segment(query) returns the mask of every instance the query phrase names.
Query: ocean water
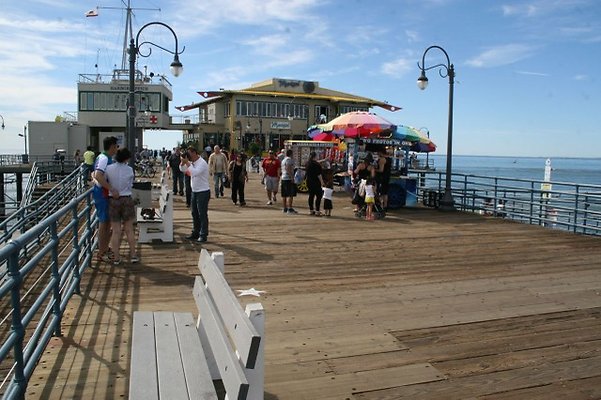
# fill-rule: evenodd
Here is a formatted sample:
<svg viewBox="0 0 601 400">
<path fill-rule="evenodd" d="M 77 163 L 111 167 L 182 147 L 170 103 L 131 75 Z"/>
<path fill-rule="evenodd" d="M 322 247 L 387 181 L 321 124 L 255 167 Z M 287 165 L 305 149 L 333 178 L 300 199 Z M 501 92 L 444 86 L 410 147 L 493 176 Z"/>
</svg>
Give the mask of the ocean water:
<svg viewBox="0 0 601 400">
<path fill-rule="evenodd" d="M 544 177 L 545 162 L 547 158 L 541 157 L 505 157 L 483 156 L 454 156 L 452 168 L 454 173 L 469 174 L 497 177 L 543 181 Z M 601 158 L 561 158 L 550 158 L 552 168 L 551 181 L 554 182 L 601 185 Z M 446 155 L 429 155 L 430 163 L 434 162 L 434 166 L 437 171 L 444 171 L 446 167 Z M 420 160 L 425 160 L 425 154 L 419 154 Z"/>
</svg>

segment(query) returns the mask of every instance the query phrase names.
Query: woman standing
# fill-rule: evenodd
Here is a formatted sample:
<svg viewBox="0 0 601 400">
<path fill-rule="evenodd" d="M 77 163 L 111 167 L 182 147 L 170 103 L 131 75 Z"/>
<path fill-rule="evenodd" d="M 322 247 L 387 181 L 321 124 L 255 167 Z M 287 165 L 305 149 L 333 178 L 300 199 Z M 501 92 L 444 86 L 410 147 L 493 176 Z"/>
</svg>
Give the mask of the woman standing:
<svg viewBox="0 0 601 400">
<path fill-rule="evenodd" d="M 238 200 L 240 201 L 239 205 L 244 206 L 246 205 L 244 192 L 245 184 L 248 180 L 248 175 L 246 167 L 246 155 L 242 152 L 236 156 L 229 164 L 228 171 L 229 179 L 231 183 L 231 198 L 234 205 L 238 205 Z"/>
<path fill-rule="evenodd" d="M 110 192 L 109 205 L 109 214 L 112 232 L 111 239 L 111 247 L 114 253 L 113 260 L 114 265 L 121 264 L 120 251 L 122 227 L 125 232 L 129 246 L 130 262 L 137 263 L 139 259 L 135 251 L 135 239 L 133 223 L 136 214 L 134 201 L 132 197 L 132 190 L 134 178 L 134 171 L 127 163 L 131 156 L 130 152 L 126 147 L 118 150 L 115 156 L 115 162 L 107 167 L 105 174 L 108 182 L 114 190 Z M 117 197 L 115 191 L 119 192 Z"/>
<path fill-rule="evenodd" d="M 309 159 L 305 167 L 305 174 L 309 195 L 308 200 L 310 215 L 321 216 L 320 207 L 323 193 L 322 186 L 323 188 L 322 179 L 322 167 L 316 159 L 316 152 L 312 151 L 309 156 Z"/>
</svg>

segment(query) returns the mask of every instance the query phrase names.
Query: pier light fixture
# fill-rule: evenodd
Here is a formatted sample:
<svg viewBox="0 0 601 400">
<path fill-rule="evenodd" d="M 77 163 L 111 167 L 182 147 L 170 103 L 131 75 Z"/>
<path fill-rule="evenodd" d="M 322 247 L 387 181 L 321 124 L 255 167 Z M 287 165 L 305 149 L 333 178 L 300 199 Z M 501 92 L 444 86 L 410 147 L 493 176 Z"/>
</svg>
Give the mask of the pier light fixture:
<svg viewBox="0 0 601 400">
<path fill-rule="evenodd" d="M 452 163 L 453 109 L 453 102 L 454 80 L 455 75 L 454 66 L 450 61 L 448 54 L 442 47 L 434 45 L 427 48 L 423 54 L 421 64 L 418 61 L 418 67 L 421 71 L 420 77 L 417 80 L 417 86 L 423 91 L 428 85 L 428 79 L 426 76 L 426 71 L 437 68 L 439 68 L 439 75 L 443 78 L 448 77 L 449 81 L 449 99 L 448 122 L 448 136 L 447 145 L 446 168 L 446 174 L 444 195 L 440 202 L 440 210 L 447 211 L 455 211 L 455 206 L 451 187 L 452 169 Z M 426 54 L 432 49 L 437 49 L 441 51 L 446 58 L 446 64 L 440 63 L 427 67 L 425 65 L 425 60 Z"/>
<path fill-rule="evenodd" d="M 171 73 L 177 78 L 183 71 L 183 66 L 179 59 L 179 55 L 185 50 L 185 45 L 180 51 L 178 45 L 178 40 L 177 36 L 171 27 L 164 23 L 155 21 L 146 24 L 140 28 L 136 35 L 135 40 L 131 37 L 128 51 L 129 57 L 129 98 L 127 114 L 128 121 L 126 145 L 130 151 L 135 152 L 135 137 L 136 139 L 135 128 L 136 111 L 135 102 L 135 65 L 137 56 L 148 57 L 152 54 L 152 46 L 174 55 L 174 59 L 170 66 Z M 175 41 L 175 50 L 170 50 L 150 41 L 144 41 L 140 42 L 140 35 L 147 27 L 156 25 L 161 26 L 171 31 Z M 140 49 L 143 45 L 148 45 L 148 53 L 141 52 Z M 135 157 L 130 158 L 130 164 L 132 168 L 135 161 Z"/>
<path fill-rule="evenodd" d="M 1 120 L 2 118 L 2 122 L 1 127 L 3 131 L 5 128 L 5 124 L 4 119 L 2 115 L 0 115 Z"/>
</svg>

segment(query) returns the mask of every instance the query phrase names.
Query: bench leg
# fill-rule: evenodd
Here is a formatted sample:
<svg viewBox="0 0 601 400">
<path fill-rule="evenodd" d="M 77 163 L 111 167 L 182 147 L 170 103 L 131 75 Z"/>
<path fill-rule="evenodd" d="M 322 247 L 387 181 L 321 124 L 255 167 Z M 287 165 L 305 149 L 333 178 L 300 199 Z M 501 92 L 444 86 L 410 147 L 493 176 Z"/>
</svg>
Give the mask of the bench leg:
<svg viewBox="0 0 601 400">
<path fill-rule="evenodd" d="M 246 369 L 246 375 L 249 385 L 248 400 L 264 400 L 264 357 L 265 335 L 265 313 L 262 304 L 258 303 L 247 304 L 245 311 L 261 338 L 256 361 L 254 369 Z"/>
</svg>

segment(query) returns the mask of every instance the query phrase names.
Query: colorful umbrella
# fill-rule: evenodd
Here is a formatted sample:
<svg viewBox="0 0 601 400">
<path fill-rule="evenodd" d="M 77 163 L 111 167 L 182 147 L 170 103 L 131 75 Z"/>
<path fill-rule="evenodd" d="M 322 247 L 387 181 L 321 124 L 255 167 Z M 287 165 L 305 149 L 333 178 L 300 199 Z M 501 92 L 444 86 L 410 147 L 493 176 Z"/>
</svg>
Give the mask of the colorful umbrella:
<svg viewBox="0 0 601 400">
<path fill-rule="evenodd" d="M 309 137 L 313 139 L 314 137 L 315 136 L 322 133 L 324 131 L 317 125 L 312 125 L 307 129 L 307 133 Z"/>
<path fill-rule="evenodd" d="M 435 152 L 437 147 L 433 141 L 423 132 L 418 130 L 419 138 L 419 142 L 415 143 L 411 148 L 412 151 L 429 153 L 430 152 Z"/>
<path fill-rule="evenodd" d="M 366 137 L 387 132 L 391 132 L 395 130 L 396 126 L 392 123 L 384 118 L 372 113 L 361 111 L 357 111 L 344 114 L 336 118 L 325 124 L 315 126 L 325 132 L 330 132 L 335 135 L 349 138 L 362 137 Z"/>
<path fill-rule="evenodd" d="M 395 131 L 391 133 L 391 138 L 403 141 L 410 142 L 419 142 L 421 137 L 420 135 L 420 131 L 415 128 L 408 126 L 398 125 Z"/>
<path fill-rule="evenodd" d="M 326 132 L 322 132 L 315 135 L 311 138 L 315 141 L 326 141 L 330 142 L 335 140 L 335 136 L 330 133 Z"/>
</svg>

